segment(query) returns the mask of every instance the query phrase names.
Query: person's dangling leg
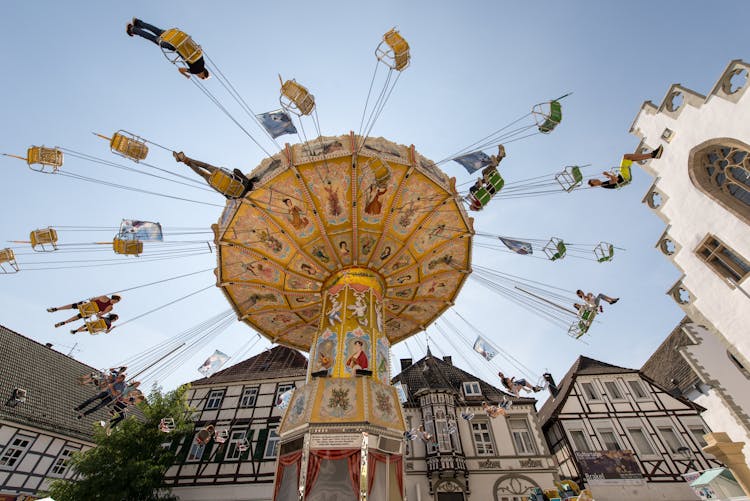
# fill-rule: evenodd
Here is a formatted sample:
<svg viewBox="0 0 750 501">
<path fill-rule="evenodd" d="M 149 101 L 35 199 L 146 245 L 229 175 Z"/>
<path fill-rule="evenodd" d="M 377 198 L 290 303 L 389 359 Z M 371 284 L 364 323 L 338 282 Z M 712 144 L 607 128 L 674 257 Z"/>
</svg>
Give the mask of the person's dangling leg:
<svg viewBox="0 0 750 501">
<path fill-rule="evenodd" d="M 75 302 L 70 304 L 58 307 L 53 307 L 47 308 L 47 312 L 54 312 L 59 310 L 70 309 L 77 309 L 79 305 L 83 303 L 83 301 L 78 301 L 80 302 Z"/>
<path fill-rule="evenodd" d="M 133 24 L 132 33 L 148 40 L 158 45 L 158 37 L 164 33 L 165 31 L 148 23 L 146 23 L 139 19 L 133 18 Z"/>
<path fill-rule="evenodd" d="M 600 300 L 604 300 L 610 304 L 614 304 L 620 299 L 618 298 L 613 298 L 606 295 L 602 293 L 601 293 L 597 295 L 596 300 L 596 304 L 598 307 Z"/>
<path fill-rule="evenodd" d="M 82 319 L 82 315 L 80 313 L 66 320 L 59 322 L 58 321 L 55 325 L 56 328 L 71 322 L 78 321 L 76 320 Z"/>
</svg>

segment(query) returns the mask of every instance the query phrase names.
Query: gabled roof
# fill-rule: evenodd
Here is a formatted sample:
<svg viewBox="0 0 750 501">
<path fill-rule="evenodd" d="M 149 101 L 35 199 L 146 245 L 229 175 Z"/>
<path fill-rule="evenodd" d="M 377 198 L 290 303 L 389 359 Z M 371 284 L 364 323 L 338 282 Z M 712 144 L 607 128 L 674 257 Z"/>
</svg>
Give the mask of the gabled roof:
<svg viewBox="0 0 750 501">
<path fill-rule="evenodd" d="M 392 383 L 400 382 L 406 386 L 408 401 L 404 405 L 408 407 L 417 405 L 418 399 L 417 394 L 424 390 L 443 390 L 455 393 L 466 405 L 481 405 L 482 400 L 492 404 L 496 404 L 504 399 L 512 400 L 517 403 L 535 403 L 536 399 L 532 398 L 518 397 L 506 393 L 494 386 L 444 360 L 434 357 L 429 352 L 425 357 L 406 368 L 392 379 Z M 463 397 L 463 382 L 478 382 L 483 396 L 471 397 Z"/>
<path fill-rule="evenodd" d="M 580 356 L 558 384 L 559 391 L 556 397 L 549 397 L 537 414 L 543 430 L 552 418 L 557 416 L 558 412 L 565 402 L 577 377 L 581 375 L 626 374 L 639 374 L 642 379 L 658 387 L 666 393 L 670 393 L 664 387 L 640 371 L 635 369 L 625 368 L 613 365 L 583 356 Z M 682 397 L 672 395 L 673 397 L 689 407 L 701 412 L 706 409 Z"/>
<path fill-rule="evenodd" d="M 300 376 L 305 376 L 307 369 L 307 359 L 300 351 L 280 345 L 216 373 L 209 378 L 202 378 L 192 382 L 192 386 L 204 386 L 230 382 Z"/>
<path fill-rule="evenodd" d="M 93 435 L 92 422 L 109 419 L 108 413 L 102 409 L 80 420 L 76 419 L 76 412 L 72 409 L 98 392 L 91 386 L 79 386 L 76 381 L 78 377 L 95 369 L 55 350 L 50 346 L 43 345 L 12 330 L 0 325 L 0 407 L 0 419 L 64 435 L 92 443 Z M 27 390 L 26 401 L 13 406 L 7 405 L 16 387 Z"/>
<path fill-rule="evenodd" d="M 547 421 L 552 417 L 565 401 L 577 376 L 582 375 L 616 374 L 625 373 L 638 373 L 638 370 L 620 367 L 603 362 L 584 356 L 579 356 L 563 378 L 557 383 L 558 393 L 556 397 L 550 396 L 538 412 L 539 421 L 544 428 Z"/>
<path fill-rule="evenodd" d="M 700 380 L 680 352 L 680 347 L 693 344 L 681 327 L 691 320 L 686 316 L 676 328 L 672 331 L 641 368 L 641 372 L 653 380 L 661 386 L 670 390 L 677 388 L 682 394 Z"/>
</svg>

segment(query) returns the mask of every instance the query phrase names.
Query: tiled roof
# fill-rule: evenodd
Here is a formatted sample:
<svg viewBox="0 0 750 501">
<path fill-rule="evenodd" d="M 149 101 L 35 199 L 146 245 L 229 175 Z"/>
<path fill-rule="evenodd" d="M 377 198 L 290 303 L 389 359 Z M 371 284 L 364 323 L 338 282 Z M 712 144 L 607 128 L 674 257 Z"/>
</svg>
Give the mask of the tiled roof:
<svg viewBox="0 0 750 501">
<path fill-rule="evenodd" d="M 105 410 L 100 410 L 80 420 L 76 420 L 76 413 L 73 408 L 95 394 L 96 390 L 90 386 L 83 387 L 77 384 L 77 378 L 82 375 L 91 372 L 93 368 L 9 329 L 0 324 L 0 408 L 0 419 L 49 431 L 91 442 L 93 437 L 92 422 L 110 419 Z M 15 388 L 27 389 L 26 401 L 15 406 L 7 405 Z"/>
<path fill-rule="evenodd" d="M 417 405 L 418 399 L 414 396 L 422 390 L 445 390 L 455 392 L 465 404 L 474 405 L 480 405 L 483 400 L 491 404 L 496 404 L 505 398 L 518 403 L 536 403 L 536 398 L 516 397 L 507 393 L 446 361 L 433 357 L 429 352 L 425 357 L 406 368 L 392 379 L 392 383 L 401 382 L 406 388 L 409 400 L 404 405 L 408 407 Z M 483 396 L 469 397 L 463 397 L 463 382 L 478 382 Z"/>
<path fill-rule="evenodd" d="M 676 328 L 672 331 L 641 368 L 641 372 L 663 387 L 670 390 L 678 388 L 681 394 L 700 380 L 680 352 L 679 347 L 693 344 L 682 328 L 684 324 L 690 322 L 689 318 L 685 317 Z"/>
<path fill-rule="evenodd" d="M 307 369 L 307 358 L 300 352 L 294 349 L 282 346 L 277 346 L 214 374 L 209 378 L 202 378 L 192 382 L 192 386 L 203 386 L 229 382 L 286 377 L 305 376 Z"/>
<path fill-rule="evenodd" d="M 614 374 L 627 373 L 637 373 L 640 371 L 633 369 L 625 368 L 609 364 L 583 356 L 579 357 L 564 376 L 557 384 L 559 390 L 557 396 L 554 397 L 550 395 L 538 413 L 539 420 L 543 428 L 551 417 L 552 417 L 565 401 L 577 376 L 582 375 Z"/>
</svg>

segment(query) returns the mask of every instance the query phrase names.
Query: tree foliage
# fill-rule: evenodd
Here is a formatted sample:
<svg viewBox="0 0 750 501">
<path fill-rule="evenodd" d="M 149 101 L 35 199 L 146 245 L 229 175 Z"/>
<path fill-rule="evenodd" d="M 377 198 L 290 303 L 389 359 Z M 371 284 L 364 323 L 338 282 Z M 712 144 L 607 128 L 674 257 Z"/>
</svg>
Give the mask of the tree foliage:
<svg viewBox="0 0 750 501">
<path fill-rule="evenodd" d="M 178 443 L 187 435 L 192 435 L 194 422 L 190 419 L 191 411 L 187 404 L 186 393 L 190 386 L 186 385 L 164 394 L 155 386 L 144 403 L 107 436 L 103 429 L 97 426 L 94 439 L 97 446 L 84 452 L 74 454 L 69 464 L 78 474 L 75 480 L 58 480 L 52 483 L 48 494 L 57 501 L 76 501 L 87 500 L 110 501 L 141 501 L 172 500 L 176 499 L 168 490 L 163 488 L 163 481 L 167 470 L 175 461 L 175 447 L 164 447 L 165 442 Z M 167 435 L 159 430 L 159 421 L 166 417 L 173 417 L 176 425 L 175 431 Z"/>
</svg>

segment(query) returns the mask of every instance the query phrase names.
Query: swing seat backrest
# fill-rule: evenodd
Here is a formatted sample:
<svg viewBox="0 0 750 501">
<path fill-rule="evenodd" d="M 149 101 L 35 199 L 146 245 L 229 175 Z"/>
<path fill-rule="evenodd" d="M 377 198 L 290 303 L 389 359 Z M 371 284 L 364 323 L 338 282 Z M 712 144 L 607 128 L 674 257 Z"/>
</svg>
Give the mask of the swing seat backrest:
<svg viewBox="0 0 750 501">
<path fill-rule="evenodd" d="M 200 46 L 194 42 L 190 36 L 176 28 L 172 28 L 163 32 L 159 38 L 159 42 L 165 42 L 172 46 L 179 56 L 187 63 L 195 63 L 202 55 L 202 51 Z"/>
<path fill-rule="evenodd" d="M 15 262 L 15 257 L 14 252 L 13 250 L 9 248 L 5 248 L 5 249 L 0 250 L 0 263 L 11 263 Z"/>
<path fill-rule="evenodd" d="M 63 164 L 63 152 L 56 148 L 49 148 L 42 146 L 33 146 L 27 149 L 27 163 L 32 170 L 45 173 L 55 173 Z M 32 165 L 39 165 L 40 167 L 36 168 Z"/>
<path fill-rule="evenodd" d="M 123 255 L 132 255 L 136 256 L 140 255 L 143 251 L 143 242 L 139 240 L 133 240 L 123 239 L 115 237 L 113 240 L 113 249 L 115 253 Z"/>
<path fill-rule="evenodd" d="M 144 142 L 128 136 L 120 132 L 114 134 L 110 142 L 111 150 L 115 153 L 133 160 L 137 162 L 145 159 L 148 153 L 148 147 Z"/>
<path fill-rule="evenodd" d="M 595 254 L 599 263 L 611 261 L 614 255 L 614 246 L 611 244 L 603 246 L 598 246 L 596 250 L 595 249 Z"/>
<path fill-rule="evenodd" d="M 301 115 L 309 115 L 312 111 L 315 105 L 314 98 L 305 87 L 293 80 L 288 80 L 282 84 L 281 91 L 282 96 L 288 99 L 294 106 L 292 109 L 296 109 Z"/>
<path fill-rule="evenodd" d="M 210 186 L 224 195 L 233 198 L 240 198 L 245 190 L 245 187 L 241 180 L 233 173 L 224 169 L 218 169 L 211 173 L 208 181 Z"/>
<path fill-rule="evenodd" d="M 94 335 L 100 332 L 106 331 L 108 327 L 104 319 L 97 319 L 97 320 L 86 322 L 85 323 L 87 329 L 90 334 Z"/>
<path fill-rule="evenodd" d="M 491 200 L 492 196 L 484 185 L 476 190 L 473 194 L 476 199 L 481 205 L 483 208 Z"/>
<path fill-rule="evenodd" d="M 91 301 L 80 304 L 78 307 L 79 312 L 82 317 L 85 318 L 93 316 L 100 312 L 97 302 L 92 301 Z"/>
<path fill-rule="evenodd" d="M 487 182 L 494 188 L 495 192 L 499 192 L 504 186 L 504 180 L 497 170 L 493 169 L 487 177 Z"/>
<path fill-rule="evenodd" d="M 388 65 L 397 71 L 401 71 L 409 65 L 410 59 L 409 45 L 395 28 L 387 32 L 383 37 L 383 42 L 387 45 L 390 50 L 384 51 L 379 47 L 376 53 L 379 60 L 383 61 L 383 57 L 387 56 L 393 61 L 393 65 Z"/>
<path fill-rule="evenodd" d="M 538 128 L 539 132 L 544 133 L 548 133 L 552 131 L 561 121 L 562 117 L 562 113 L 561 104 L 559 101 L 550 101 L 550 111 L 545 120 Z"/>
</svg>

